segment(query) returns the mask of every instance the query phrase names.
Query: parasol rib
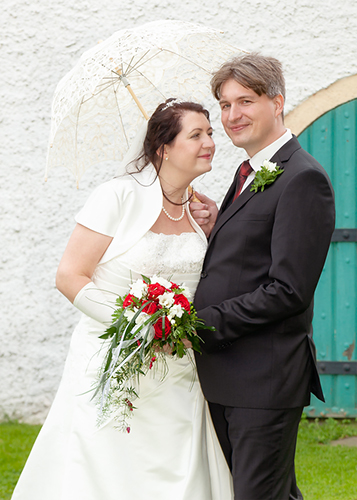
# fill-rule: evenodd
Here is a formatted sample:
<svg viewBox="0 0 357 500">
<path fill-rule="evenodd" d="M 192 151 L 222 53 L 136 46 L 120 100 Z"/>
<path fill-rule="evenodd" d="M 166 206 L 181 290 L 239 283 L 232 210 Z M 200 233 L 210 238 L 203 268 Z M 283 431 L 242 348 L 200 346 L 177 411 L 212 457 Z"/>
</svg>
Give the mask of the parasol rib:
<svg viewBox="0 0 357 500">
<path fill-rule="evenodd" d="M 126 133 L 122 115 L 121 111 L 117 97 L 117 89 L 113 86 L 114 93 L 116 102 L 117 109 L 119 114 L 120 121 L 122 128 L 123 134 L 125 138 L 128 147 L 129 149 L 129 143 L 128 138 Z"/>
</svg>

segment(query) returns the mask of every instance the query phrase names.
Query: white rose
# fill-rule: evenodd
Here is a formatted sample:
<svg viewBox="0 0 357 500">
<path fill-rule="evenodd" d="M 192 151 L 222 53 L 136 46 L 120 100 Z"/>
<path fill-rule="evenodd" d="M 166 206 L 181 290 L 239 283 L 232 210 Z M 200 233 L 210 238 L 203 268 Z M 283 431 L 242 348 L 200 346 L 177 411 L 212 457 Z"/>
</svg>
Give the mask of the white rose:
<svg viewBox="0 0 357 500">
<path fill-rule="evenodd" d="M 135 321 L 136 325 L 140 326 L 151 316 L 144 312 L 141 312 L 138 316 Z"/>
<path fill-rule="evenodd" d="M 130 289 L 130 290 L 132 294 L 133 295 L 139 299 L 141 299 L 146 292 L 147 290 L 147 284 L 142 280 L 138 279 L 135 283 L 131 284 Z"/>
<path fill-rule="evenodd" d="M 183 284 L 181 288 L 182 288 L 182 292 L 181 293 L 190 301 L 192 301 L 192 295 L 190 291 L 186 288 L 184 284 Z"/>
<path fill-rule="evenodd" d="M 154 275 L 151 279 L 151 282 L 152 284 L 157 283 L 166 288 L 171 288 L 171 284 L 169 281 L 162 277 Z"/>
<path fill-rule="evenodd" d="M 275 171 L 276 169 L 277 164 L 269 161 L 265 159 L 262 166 L 266 168 L 271 172 Z"/>
<path fill-rule="evenodd" d="M 137 311 L 137 310 L 135 307 L 133 311 L 132 309 L 126 308 L 124 314 L 125 318 L 130 322 L 134 316 Z"/>
<path fill-rule="evenodd" d="M 170 292 L 165 292 L 165 293 L 158 297 L 160 305 L 164 307 L 170 308 L 174 303 L 174 293 Z"/>
<path fill-rule="evenodd" d="M 174 304 L 170 309 L 169 311 L 168 318 L 170 321 L 175 317 L 181 318 L 184 312 L 184 310 L 180 304 Z"/>
</svg>

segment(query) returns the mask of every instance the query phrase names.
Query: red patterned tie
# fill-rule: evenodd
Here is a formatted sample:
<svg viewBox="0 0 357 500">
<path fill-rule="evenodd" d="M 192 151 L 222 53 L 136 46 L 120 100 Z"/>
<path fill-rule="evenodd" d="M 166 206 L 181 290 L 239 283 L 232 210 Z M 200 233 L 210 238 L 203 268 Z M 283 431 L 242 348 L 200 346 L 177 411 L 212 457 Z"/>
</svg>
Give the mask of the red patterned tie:
<svg viewBox="0 0 357 500">
<path fill-rule="evenodd" d="M 239 195 L 247 178 L 251 172 L 252 171 L 252 167 L 250 166 L 249 161 L 244 161 L 241 165 L 238 174 L 236 191 L 233 199 L 233 203 Z"/>
</svg>

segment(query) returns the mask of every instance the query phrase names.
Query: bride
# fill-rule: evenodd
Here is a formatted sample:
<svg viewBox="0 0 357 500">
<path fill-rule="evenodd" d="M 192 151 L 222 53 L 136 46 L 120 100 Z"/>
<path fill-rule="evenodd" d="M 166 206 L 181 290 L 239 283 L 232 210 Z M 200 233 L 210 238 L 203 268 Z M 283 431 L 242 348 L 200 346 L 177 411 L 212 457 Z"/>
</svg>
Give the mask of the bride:
<svg viewBox="0 0 357 500">
<path fill-rule="evenodd" d="M 120 432 L 112 419 L 97 427 L 97 410 L 91 391 L 104 355 L 99 337 L 110 323 L 115 295 L 124 295 L 128 293 L 130 283 L 143 275 L 159 275 L 185 285 L 193 294 L 198 282 L 206 247 L 206 237 L 189 212 L 187 187 L 194 178 L 210 170 L 215 147 L 208 112 L 199 104 L 170 99 L 158 106 L 149 121 L 141 156 L 127 167 L 127 173 L 99 186 L 90 197 L 75 219 L 77 223 L 59 266 L 57 274 L 57 287 L 83 314 L 73 334 L 60 386 L 53 404 L 13 494 L 12 500 L 227 500 L 233 499 L 230 474 L 215 433 L 195 372 L 194 364 L 185 356 L 180 359 L 167 354 L 168 375 L 163 379 L 151 372 L 140 380 L 139 397 L 135 402 L 136 409 L 130 422 L 131 434 Z"/>
</svg>

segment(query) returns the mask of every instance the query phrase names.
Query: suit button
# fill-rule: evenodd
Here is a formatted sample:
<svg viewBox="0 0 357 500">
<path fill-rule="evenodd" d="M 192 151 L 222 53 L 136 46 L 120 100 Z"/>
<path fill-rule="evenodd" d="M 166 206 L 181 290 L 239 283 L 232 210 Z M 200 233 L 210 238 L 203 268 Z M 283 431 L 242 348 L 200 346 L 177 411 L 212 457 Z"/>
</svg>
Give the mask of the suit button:
<svg viewBox="0 0 357 500">
<path fill-rule="evenodd" d="M 206 278 L 207 277 L 207 273 L 204 271 L 202 271 L 201 274 L 201 279 Z"/>
</svg>

